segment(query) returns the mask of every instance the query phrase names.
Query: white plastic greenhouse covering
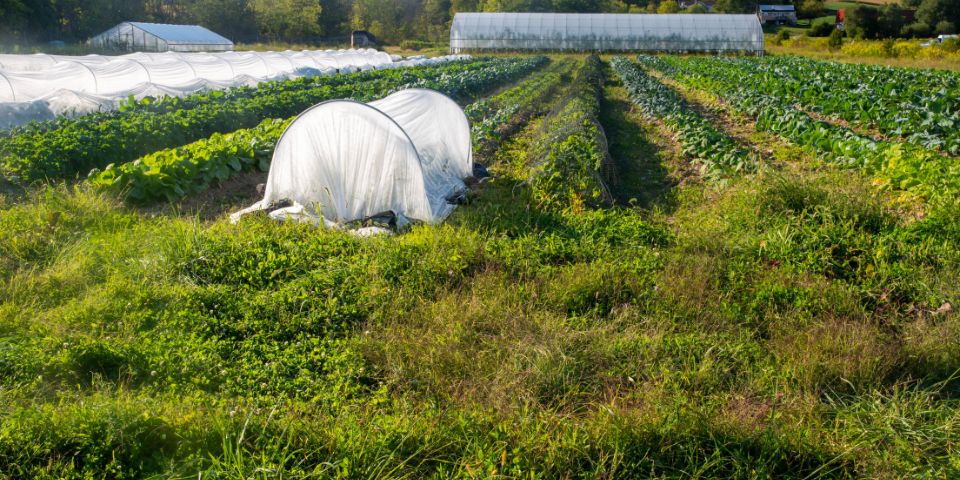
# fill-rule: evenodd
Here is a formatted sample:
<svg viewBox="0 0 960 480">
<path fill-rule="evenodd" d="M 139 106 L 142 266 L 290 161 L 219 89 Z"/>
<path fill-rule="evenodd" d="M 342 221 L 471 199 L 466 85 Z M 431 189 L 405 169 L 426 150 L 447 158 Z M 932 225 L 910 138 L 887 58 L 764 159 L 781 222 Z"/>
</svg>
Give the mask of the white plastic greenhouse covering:
<svg viewBox="0 0 960 480">
<path fill-rule="evenodd" d="M 124 22 L 88 40 L 91 45 L 102 48 L 116 48 L 128 51 L 138 51 L 161 52 L 171 51 L 184 52 L 195 52 L 232 51 L 234 46 L 233 42 L 226 38 L 199 25 L 181 25 L 138 22 Z"/>
<path fill-rule="evenodd" d="M 453 53 L 475 50 L 509 50 L 636 51 L 691 52 L 707 51 L 711 52 L 734 51 L 762 54 L 764 47 L 763 30 L 756 15 L 738 14 L 570 14 L 548 13 L 456 13 L 450 32 L 450 48 Z"/>
<path fill-rule="evenodd" d="M 268 209 L 284 201 L 292 202 L 293 206 L 272 211 L 270 216 L 279 219 L 287 217 L 334 225 L 392 212 L 400 219 L 404 218 L 436 223 L 446 218 L 456 207 L 447 200 L 465 189 L 463 180 L 472 174 L 472 156 L 469 123 L 462 109 L 452 100 L 442 94 L 427 89 L 406 89 L 369 104 L 348 100 L 327 101 L 310 108 L 293 121 L 281 137 L 274 152 L 263 200 L 231 216 L 233 221 L 250 212 Z"/>
<path fill-rule="evenodd" d="M 135 53 L 119 56 L 90 55 L 86 56 L 22 55 L 0 55 L 0 129 L 10 128 L 34 120 L 47 120 L 59 115 L 79 115 L 115 109 L 130 96 L 139 99 L 149 96 L 182 96 L 205 90 L 216 90 L 245 85 L 250 86 L 269 80 L 278 80 L 307 76 L 431 64 L 467 58 L 463 56 L 411 59 L 395 61 L 389 54 L 371 49 L 313 51 L 190 53 Z"/>
</svg>

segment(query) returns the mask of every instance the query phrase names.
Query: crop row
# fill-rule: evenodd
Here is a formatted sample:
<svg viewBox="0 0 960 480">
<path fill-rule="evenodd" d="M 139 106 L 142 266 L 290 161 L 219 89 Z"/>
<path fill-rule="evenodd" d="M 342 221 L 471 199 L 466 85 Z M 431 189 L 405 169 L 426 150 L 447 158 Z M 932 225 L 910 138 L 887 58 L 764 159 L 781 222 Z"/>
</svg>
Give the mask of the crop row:
<svg viewBox="0 0 960 480">
<path fill-rule="evenodd" d="M 776 95 L 786 102 L 799 104 L 809 111 L 841 119 L 853 125 L 874 129 L 887 136 L 901 138 L 911 143 L 934 149 L 940 149 L 952 155 L 960 155 L 960 86 L 935 88 L 924 82 L 911 82 L 917 75 L 910 70 L 850 65 L 786 57 L 767 59 L 702 58 L 696 61 L 717 65 L 716 72 L 756 86 L 771 95 Z"/>
<path fill-rule="evenodd" d="M 57 128 L 18 129 L 0 140 L 0 174 L 27 182 L 51 178 L 69 177 L 109 163 L 129 161 L 148 153 L 185 144 L 211 135 L 255 126 L 265 118 L 284 118 L 295 115 L 310 105 L 332 98 L 354 98 L 365 100 L 395 88 L 421 80 L 432 81 L 445 76 L 467 76 L 481 72 L 495 76 L 498 69 L 510 67 L 516 59 L 496 59 L 387 70 L 383 70 L 291 80 L 287 83 L 267 85 L 261 94 L 219 102 L 213 101 L 187 109 L 177 109 L 161 113 L 142 110 L 124 111 L 108 114 L 87 116 L 61 122 Z M 452 89 L 451 95 L 465 95 L 471 93 L 462 89 Z"/>
<path fill-rule="evenodd" d="M 949 198 L 960 192 L 960 162 L 914 144 L 879 141 L 861 135 L 846 128 L 816 119 L 762 90 L 761 86 L 744 82 L 737 77 L 725 75 L 724 65 L 685 59 L 672 59 L 668 61 L 657 57 L 641 56 L 639 61 L 648 67 L 656 69 L 683 83 L 712 93 L 723 99 L 738 111 L 756 119 L 756 128 L 776 134 L 796 144 L 809 149 L 823 158 L 845 167 L 859 169 L 876 177 L 878 184 L 910 192 L 922 198 Z"/>
<path fill-rule="evenodd" d="M 757 166 L 756 158 L 737 144 L 732 138 L 716 129 L 677 93 L 624 57 L 616 57 L 611 62 L 614 70 L 620 77 L 634 102 L 645 116 L 664 123 L 670 130 L 674 131 L 681 146 L 683 153 L 700 164 L 701 174 L 708 178 L 716 179 L 736 173 L 754 171 Z"/>
<path fill-rule="evenodd" d="M 517 131 L 529 117 L 538 115 L 573 69 L 575 63 L 571 60 L 562 60 L 554 63 L 537 75 L 527 79 L 515 86 L 489 98 L 480 100 L 468 106 L 465 111 L 471 124 L 473 147 L 474 152 L 483 157 L 491 153 L 503 139 Z"/>
<path fill-rule="evenodd" d="M 111 164 L 103 170 L 93 170 L 87 181 L 99 188 L 125 194 L 128 199 L 141 203 L 175 199 L 207 189 L 211 183 L 226 180 L 238 172 L 256 169 L 267 171 L 277 141 L 293 117 L 285 119 L 266 119 L 254 128 L 240 130 L 224 135 L 219 134 L 179 147 L 154 152 L 139 159 L 116 166 Z M 357 90 L 363 100 L 385 95 L 389 90 L 410 87 L 430 88 L 452 96 L 471 98 L 499 85 L 512 81 L 547 63 L 546 57 L 531 57 L 487 64 L 484 68 L 473 69 L 454 74 L 446 74 L 434 79 L 423 78 L 411 84 L 401 85 L 367 84 L 367 90 Z"/>
<path fill-rule="evenodd" d="M 609 155 L 605 134 L 598 119 L 603 81 L 602 66 L 598 57 L 594 55 L 587 58 L 565 96 L 544 121 L 532 143 L 529 157 L 537 161 L 533 168 L 530 182 L 534 201 L 543 207 L 574 212 L 582 210 L 585 206 L 599 206 L 610 203 L 611 197 L 606 182 L 612 174 L 613 167 Z"/>
</svg>

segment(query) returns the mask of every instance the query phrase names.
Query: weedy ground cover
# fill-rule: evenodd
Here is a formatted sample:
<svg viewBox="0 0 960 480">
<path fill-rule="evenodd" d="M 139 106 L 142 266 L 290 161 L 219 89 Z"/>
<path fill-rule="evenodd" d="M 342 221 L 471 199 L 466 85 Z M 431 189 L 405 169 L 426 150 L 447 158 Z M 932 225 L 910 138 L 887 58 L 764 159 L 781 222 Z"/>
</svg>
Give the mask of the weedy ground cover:
<svg viewBox="0 0 960 480">
<path fill-rule="evenodd" d="M 577 62 L 570 83 L 560 86 L 546 111 L 534 115 L 491 154 L 476 157 L 497 175 L 480 186 L 444 225 L 420 225 L 399 236 L 365 238 L 252 216 L 233 226 L 223 217 L 208 222 L 186 213 L 155 214 L 83 185 L 31 189 L 23 197 L 3 197 L 0 213 L 0 473 L 9 477 L 310 478 L 870 478 L 951 477 L 958 476 L 960 324 L 955 308 L 960 298 L 960 209 L 941 202 L 922 202 L 920 212 L 898 210 L 891 191 L 873 187 L 871 172 L 833 168 L 801 155 L 783 158 L 796 168 L 738 173 L 722 183 L 689 176 L 690 158 L 669 149 L 626 100 L 625 82 L 591 59 Z M 542 200 L 535 174 L 545 158 L 562 160 L 576 172 L 592 172 L 600 132 L 608 139 L 617 178 L 642 178 L 670 201 L 630 204 L 631 186 L 609 181 L 612 204 Z M 623 139 L 640 136 L 656 156 L 638 161 Z M 568 108 L 578 112 L 567 134 L 555 136 Z M 550 150 L 580 138 L 592 148 Z M 594 114 L 595 104 L 616 110 Z"/>
</svg>

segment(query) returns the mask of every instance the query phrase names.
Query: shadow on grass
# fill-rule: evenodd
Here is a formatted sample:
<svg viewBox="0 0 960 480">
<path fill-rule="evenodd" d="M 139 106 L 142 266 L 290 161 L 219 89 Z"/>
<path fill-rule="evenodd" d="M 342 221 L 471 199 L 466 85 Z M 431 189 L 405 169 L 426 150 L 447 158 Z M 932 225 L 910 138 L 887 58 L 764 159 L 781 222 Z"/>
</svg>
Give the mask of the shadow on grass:
<svg viewBox="0 0 960 480">
<path fill-rule="evenodd" d="M 624 205 L 635 204 L 646 209 L 658 207 L 668 212 L 675 208 L 671 193 L 675 184 L 663 162 L 665 153 L 649 139 L 650 131 L 631 111 L 632 106 L 614 73 L 608 69 L 605 73 L 606 81 L 602 99 L 600 119 L 608 140 L 610 154 L 616 166 L 617 174 L 610 187 L 617 203 Z"/>
</svg>

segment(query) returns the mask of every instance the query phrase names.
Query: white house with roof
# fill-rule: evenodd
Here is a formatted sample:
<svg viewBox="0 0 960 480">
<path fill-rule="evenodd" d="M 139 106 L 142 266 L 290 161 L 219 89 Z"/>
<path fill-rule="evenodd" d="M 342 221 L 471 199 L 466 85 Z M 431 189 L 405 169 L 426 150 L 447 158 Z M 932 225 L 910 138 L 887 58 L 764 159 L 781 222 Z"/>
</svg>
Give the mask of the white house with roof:
<svg viewBox="0 0 960 480">
<path fill-rule="evenodd" d="M 92 38 L 88 42 L 91 46 L 128 51 L 153 52 L 205 52 L 233 51 L 234 45 L 232 41 L 204 27 L 197 25 L 185 25 L 163 24 L 140 22 L 124 22 Z"/>
</svg>

